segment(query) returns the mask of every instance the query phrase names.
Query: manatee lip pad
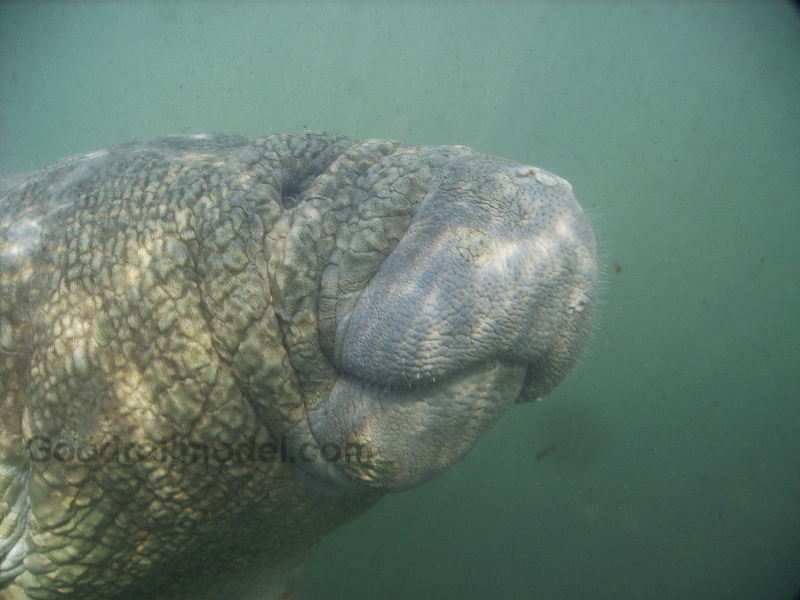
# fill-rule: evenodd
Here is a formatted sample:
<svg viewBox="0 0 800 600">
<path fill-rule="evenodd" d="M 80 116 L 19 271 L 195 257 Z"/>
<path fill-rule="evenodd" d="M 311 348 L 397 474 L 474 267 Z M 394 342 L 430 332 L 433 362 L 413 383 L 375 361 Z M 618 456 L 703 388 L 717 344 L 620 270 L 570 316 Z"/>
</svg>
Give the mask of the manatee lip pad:
<svg viewBox="0 0 800 600">
<path fill-rule="evenodd" d="M 308 132 L 252 140 L 220 134 L 167 136 L 64 159 L 39 171 L 0 182 L 0 581 L 19 598 L 220 598 L 264 571 L 285 584 L 323 533 L 363 512 L 386 491 L 406 489 L 422 483 L 456 463 L 513 404 L 542 398 L 563 379 L 588 341 L 595 309 L 597 264 L 593 231 L 568 182 L 546 171 L 456 146 L 429 147 Z M 99 460 L 100 454 L 67 453 L 69 448 L 106 448 L 109 441 L 164 449 L 159 460 Z M 237 448 L 244 443 L 280 450 L 253 462 L 219 459 L 218 448 Z M 187 460 L 181 453 L 188 443 L 211 451 L 211 460 Z M 42 441 L 48 455 L 28 453 L 32 441 Z M 216 550 L 232 548 L 225 561 Z"/>
<path fill-rule="evenodd" d="M 374 447 L 375 455 L 368 468 L 340 462 L 321 476 L 331 478 L 341 470 L 366 483 L 387 489 L 403 489 L 427 480 L 460 459 L 513 402 L 540 398 L 553 388 L 572 365 L 589 335 L 594 308 L 596 281 L 596 257 L 593 233 L 567 182 L 547 171 L 480 154 L 467 153 L 454 156 L 437 168 L 401 239 L 363 288 L 337 312 L 331 361 L 341 373 L 329 397 L 308 415 L 317 442 Z"/>
</svg>

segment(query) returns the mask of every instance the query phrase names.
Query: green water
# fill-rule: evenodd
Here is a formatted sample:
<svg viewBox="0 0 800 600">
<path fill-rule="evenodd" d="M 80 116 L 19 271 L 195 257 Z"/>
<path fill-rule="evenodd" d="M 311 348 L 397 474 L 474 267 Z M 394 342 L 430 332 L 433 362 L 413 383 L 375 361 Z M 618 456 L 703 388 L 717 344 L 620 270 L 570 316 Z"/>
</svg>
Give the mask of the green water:
<svg viewBox="0 0 800 600">
<path fill-rule="evenodd" d="M 524 598 L 701 599 L 793 599 L 800 584 L 800 13 L 784 3 L 483 3 L 230 4 L 156 3 L 0 4 L 0 176 L 31 170 L 67 155 L 167 133 L 219 131 L 258 137 L 275 132 L 309 129 L 426 144 L 460 144 L 548 169 L 568 179 L 593 219 L 604 264 L 600 315 L 591 347 L 569 379 L 545 402 L 516 408 L 453 470 L 421 488 L 386 498 L 376 509 L 326 539 L 309 564 L 305 593 L 311 600 Z"/>
</svg>

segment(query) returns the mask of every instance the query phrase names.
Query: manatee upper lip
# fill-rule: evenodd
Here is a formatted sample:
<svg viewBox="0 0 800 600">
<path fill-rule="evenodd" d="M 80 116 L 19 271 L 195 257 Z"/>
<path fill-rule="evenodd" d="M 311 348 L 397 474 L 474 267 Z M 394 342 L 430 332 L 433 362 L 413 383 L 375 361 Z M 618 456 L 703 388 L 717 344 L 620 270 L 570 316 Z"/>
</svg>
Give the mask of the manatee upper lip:
<svg viewBox="0 0 800 600">
<path fill-rule="evenodd" d="M 459 460 L 514 401 L 539 398 L 559 382 L 586 341 L 593 311 L 595 278 L 593 234 L 567 182 L 545 171 L 471 154 L 450 160 L 421 202 L 402 238 L 359 293 L 338 296 L 336 267 L 326 268 L 322 343 L 339 375 L 328 398 L 308 412 L 309 427 L 318 443 L 374 447 L 370 464 L 340 464 L 329 468 L 328 478 L 345 476 L 373 487 L 403 489 L 421 483 Z"/>
</svg>

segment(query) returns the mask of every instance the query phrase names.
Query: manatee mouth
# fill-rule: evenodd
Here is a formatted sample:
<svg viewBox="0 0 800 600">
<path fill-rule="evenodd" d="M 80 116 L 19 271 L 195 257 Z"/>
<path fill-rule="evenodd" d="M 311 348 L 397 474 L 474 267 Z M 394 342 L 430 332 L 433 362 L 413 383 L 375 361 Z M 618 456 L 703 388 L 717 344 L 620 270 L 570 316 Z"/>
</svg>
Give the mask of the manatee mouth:
<svg viewBox="0 0 800 600">
<path fill-rule="evenodd" d="M 308 413 L 310 428 L 320 448 L 333 448 L 340 460 L 326 465 L 325 479 L 340 480 L 343 476 L 370 486 L 388 490 L 406 489 L 432 478 L 460 460 L 497 421 L 518 396 L 525 380 L 526 366 L 493 362 L 420 386 L 381 386 L 350 376 L 340 376 L 326 402 Z"/>
</svg>

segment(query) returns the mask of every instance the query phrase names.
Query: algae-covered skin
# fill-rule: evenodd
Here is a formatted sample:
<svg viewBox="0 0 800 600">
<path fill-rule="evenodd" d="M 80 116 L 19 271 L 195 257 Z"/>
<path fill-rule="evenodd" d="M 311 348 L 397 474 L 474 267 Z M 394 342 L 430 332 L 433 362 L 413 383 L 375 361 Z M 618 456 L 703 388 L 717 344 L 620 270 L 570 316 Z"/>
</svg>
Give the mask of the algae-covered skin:
<svg viewBox="0 0 800 600">
<path fill-rule="evenodd" d="M 0 182 L 0 599 L 240 599 L 295 598 L 300 564 L 323 535 L 364 511 L 387 491 L 411 488 L 444 470 L 462 457 L 513 403 L 541 398 L 562 379 L 587 341 L 594 311 L 596 263 L 593 233 L 567 182 L 547 172 L 456 146 L 418 147 L 382 140 L 360 141 L 309 132 L 251 140 L 223 135 L 169 136 L 66 159 L 48 168 Z"/>
</svg>

